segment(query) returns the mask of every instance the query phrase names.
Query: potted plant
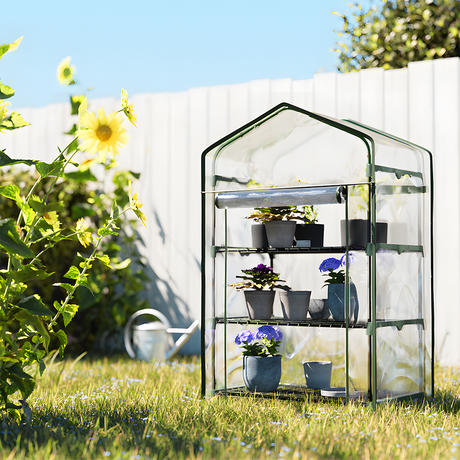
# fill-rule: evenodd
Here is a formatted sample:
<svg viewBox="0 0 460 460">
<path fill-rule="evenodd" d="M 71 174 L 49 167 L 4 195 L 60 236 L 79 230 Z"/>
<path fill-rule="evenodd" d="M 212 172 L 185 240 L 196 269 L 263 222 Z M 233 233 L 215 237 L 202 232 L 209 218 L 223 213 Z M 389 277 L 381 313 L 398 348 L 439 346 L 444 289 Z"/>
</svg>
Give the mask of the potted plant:
<svg viewBox="0 0 460 460">
<path fill-rule="evenodd" d="M 263 207 L 255 208 L 254 212 L 246 218 L 253 219 L 261 224 L 252 226 L 253 242 L 253 247 L 267 247 L 268 245 L 274 248 L 279 248 L 292 247 L 293 245 L 296 226 L 296 219 L 298 219 L 298 209 L 294 206 L 289 206 L 285 207 Z M 263 233 L 264 227 L 265 228 L 267 239 L 265 243 Z"/>
<path fill-rule="evenodd" d="M 277 327 L 267 325 L 259 327 L 255 332 L 247 330 L 240 332 L 235 339 L 235 343 L 243 349 L 243 376 L 244 382 L 248 390 L 252 392 L 271 392 L 277 390 L 281 376 L 281 362 L 282 356 L 277 353 L 277 348 L 280 344 L 282 340 L 282 333 Z"/>
<path fill-rule="evenodd" d="M 228 285 L 231 287 L 236 287 L 237 290 L 244 290 L 244 293 L 249 316 L 250 319 L 270 319 L 273 313 L 273 306 L 275 294 L 274 288 L 289 290 L 290 286 L 278 284 L 285 281 L 279 278 L 279 273 L 273 272 L 273 268 L 263 264 L 257 266 L 249 269 L 242 270 L 244 275 L 236 276 L 244 281 Z"/>
<path fill-rule="evenodd" d="M 326 258 L 319 266 L 319 270 L 326 278 L 324 286 L 328 286 L 328 306 L 334 320 L 339 321 L 345 321 L 345 272 L 343 269 L 346 263 L 346 254 L 339 259 L 333 258 Z M 353 324 L 357 322 L 359 307 L 356 287 L 351 281 L 349 284 L 349 322 Z M 349 263 L 353 261 L 351 252 L 349 255 Z"/>
<path fill-rule="evenodd" d="M 352 247 L 365 247 L 370 241 L 370 227 L 367 215 L 369 207 L 369 187 L 364 185 L 349 186 L 349 195 L 350 211 L 352 218 L 348 220 L 348 245 Z M 387 243 L 388 223 L 384 222 L 376 222 L 376 243 Z M 346 236 L 346 221 L 341 219 L 341 242 L 342 246 L 346 246 L 347 241 Z"/>
<path fill-rule="evenodd" d="M 307 205 L 302 207 L 302 211 L 298 211 L 299 218 L 304 223 L 298 223 L 295 230 L 296 246 L 299 247 L 323 247 L 324 243 L 324 224 L 318 224 L 317 215 L 318 217 L 318 208 L 313 205 Z"/>
</svg>

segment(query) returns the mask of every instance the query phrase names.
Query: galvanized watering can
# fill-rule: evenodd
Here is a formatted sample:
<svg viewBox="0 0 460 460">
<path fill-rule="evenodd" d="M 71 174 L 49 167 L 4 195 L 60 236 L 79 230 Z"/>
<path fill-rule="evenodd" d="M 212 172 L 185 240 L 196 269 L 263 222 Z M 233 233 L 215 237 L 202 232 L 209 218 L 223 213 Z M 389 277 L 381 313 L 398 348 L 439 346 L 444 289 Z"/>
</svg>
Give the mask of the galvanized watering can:
<svg viewBox="0 0 460 460">
<path fill-rule="evenodd" d="M 136 359 L 147 361 L 152 361 L 169 360 L 184 346 L 198 327 L 199 321 L 196 319 L 188 329 L 172 328 L 170 323 L 164 314 L 157 310 L 153 309 L 142 309 L 133 314 L 128 321 L 125 327 L 124 334 L 124 343 L 127 352 L 132 359 Z M 154 316 L 160 321 L 157 321 L 136 325 L 132 329 L 132 346 L 131 343 L 131 326 L 133 321 L 141 315 L 149 315 Z M 170 334 L 177 333 L 183 334 L 174 344 Z"/>
</svg>

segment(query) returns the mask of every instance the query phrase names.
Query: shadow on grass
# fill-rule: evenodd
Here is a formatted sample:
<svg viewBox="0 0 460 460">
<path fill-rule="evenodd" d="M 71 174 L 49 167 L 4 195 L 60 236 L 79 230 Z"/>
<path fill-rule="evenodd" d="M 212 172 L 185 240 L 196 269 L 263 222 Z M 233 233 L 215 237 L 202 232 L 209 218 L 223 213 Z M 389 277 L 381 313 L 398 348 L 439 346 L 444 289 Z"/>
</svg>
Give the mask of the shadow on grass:
<svg viewBox="0 0 460 460">
<path fill-rule="evenodd" d="M 126 411 L 95 411 L 90 414 L 76 411 L 70 417 L 68 411 L 63 412 L 44 410 L 34 410 L 31 424 L 4 419 L 0 426 L 0 446 L 4 452 L 15 450 L 16 456 L 20 453 L 41 459 L 54 458 L 52 452 L 59 451 L 60 456 L 65 455 L 71 458 L 101 458 L 101 453 L 107 456 L 141 453 L 142 457 L 152 455 L 156 458 L 182 458 L 199 455 L 200 447 L 200 440 L 163 428 L 155 422 L 154 415 L 148 411 L 132 411 L 127 407 Z"/>
</svg>

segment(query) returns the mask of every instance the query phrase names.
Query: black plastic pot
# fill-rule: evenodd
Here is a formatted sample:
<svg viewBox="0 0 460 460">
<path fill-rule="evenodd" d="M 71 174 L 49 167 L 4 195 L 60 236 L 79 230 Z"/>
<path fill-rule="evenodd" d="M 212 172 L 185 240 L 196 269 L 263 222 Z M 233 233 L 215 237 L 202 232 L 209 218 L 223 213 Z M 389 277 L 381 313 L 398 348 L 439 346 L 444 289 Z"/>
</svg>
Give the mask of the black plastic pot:
<svg viewBox="0 0 460 460">
<path fill-rule="evenodd" d="M 308 247 L 313 247 L 318 248 L 324 246 L 324 224 L 317 224 L 307 223 L 301 224 L 297 223 L 296 228 L 295 237 L 297 242 L 297 246 Z M 305 241 L 310 241 L 310 246 L 308 246 L 308 243 L 304 243 L 298 244 L 299 240 Z"/>
<path fill-rule="evenodd" d="M 349 246 L 356 247 L 365 247 L 370 241 L 370 231 L 368 223 L 368 220 L 362 219 L 353 219 L 348 221 Z M 388 225 L 386 222 L 376 222 L 376 243 L 387 243 Z M 346 246 L 346 221 L 341 219 L 341 242 L 342 246 Z"/>
</svg>

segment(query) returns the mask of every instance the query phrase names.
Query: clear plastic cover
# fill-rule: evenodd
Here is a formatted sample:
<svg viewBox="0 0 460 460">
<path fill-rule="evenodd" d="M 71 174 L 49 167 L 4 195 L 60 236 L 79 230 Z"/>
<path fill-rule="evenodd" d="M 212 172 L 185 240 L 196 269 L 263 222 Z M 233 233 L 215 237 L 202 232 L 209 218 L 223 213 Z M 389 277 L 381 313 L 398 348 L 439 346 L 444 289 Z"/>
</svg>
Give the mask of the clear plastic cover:
<svg viewBox="0 0 460 460">
<path fill-rule="evenodd" d="M 347 234 L 349 255 L 348 276 L 357 297 L 356 321 L 340 324 L 330 316 L 318 322 L 309 315 L 303 323 L 286 325 L 283 320 L 279 297 L 275 296 L 274 315 L 266 324 L 278 325 L 284 336 L 280 351 L 283 356 L 281 381 L 283 385 L 305 386 L 302 362 L 306 360 L 331 360 L 333 367 L 331 386 L 345 386 L 347 375 L 350 394 L 382 399 L 419 393 L 432 394 L 433 331 L 432 314 L 432 211 L 431 160 L 429 152 L 414 145 L 361 125 L 323 117 L 287 105 L 275 109 L 206 150 L 203 155 L 203 250 L 204 390 L 209 394 L 225 388 L 243 387 L 241 350 L 234 342 L 236 335 L 244 329 L 254 330 L 259 326 L 249 320 L 243 293 L 232 287 L 241 271 L 262 263 L 273 267 L 293 290 L 311 290 L 311 299 L 327 299 L 328 291 L 318 267 L 324 259 L 332 257 L 340 259 L 347 250 Z M 270 190 L 299 187 L 312 188 L 322 186 L 343 186 L 348 192 L 346 203 L 325 204 L 318 207 L 318 222 L 324 226 L 324 243 L 321 248 L 276 250 L 253 249 L 251 234 L 252 220 L 247 218 L 255 209 L 242 207 L 237 193 L 255 189 Z M 352 246 L 346 223 L 362 219 L 371 239 L 359 246 Z M 227 191 L 235 192 L 236 199 L 222 200 L 220 207 L 216 206 L 216 196 Z"/>
</svg>

